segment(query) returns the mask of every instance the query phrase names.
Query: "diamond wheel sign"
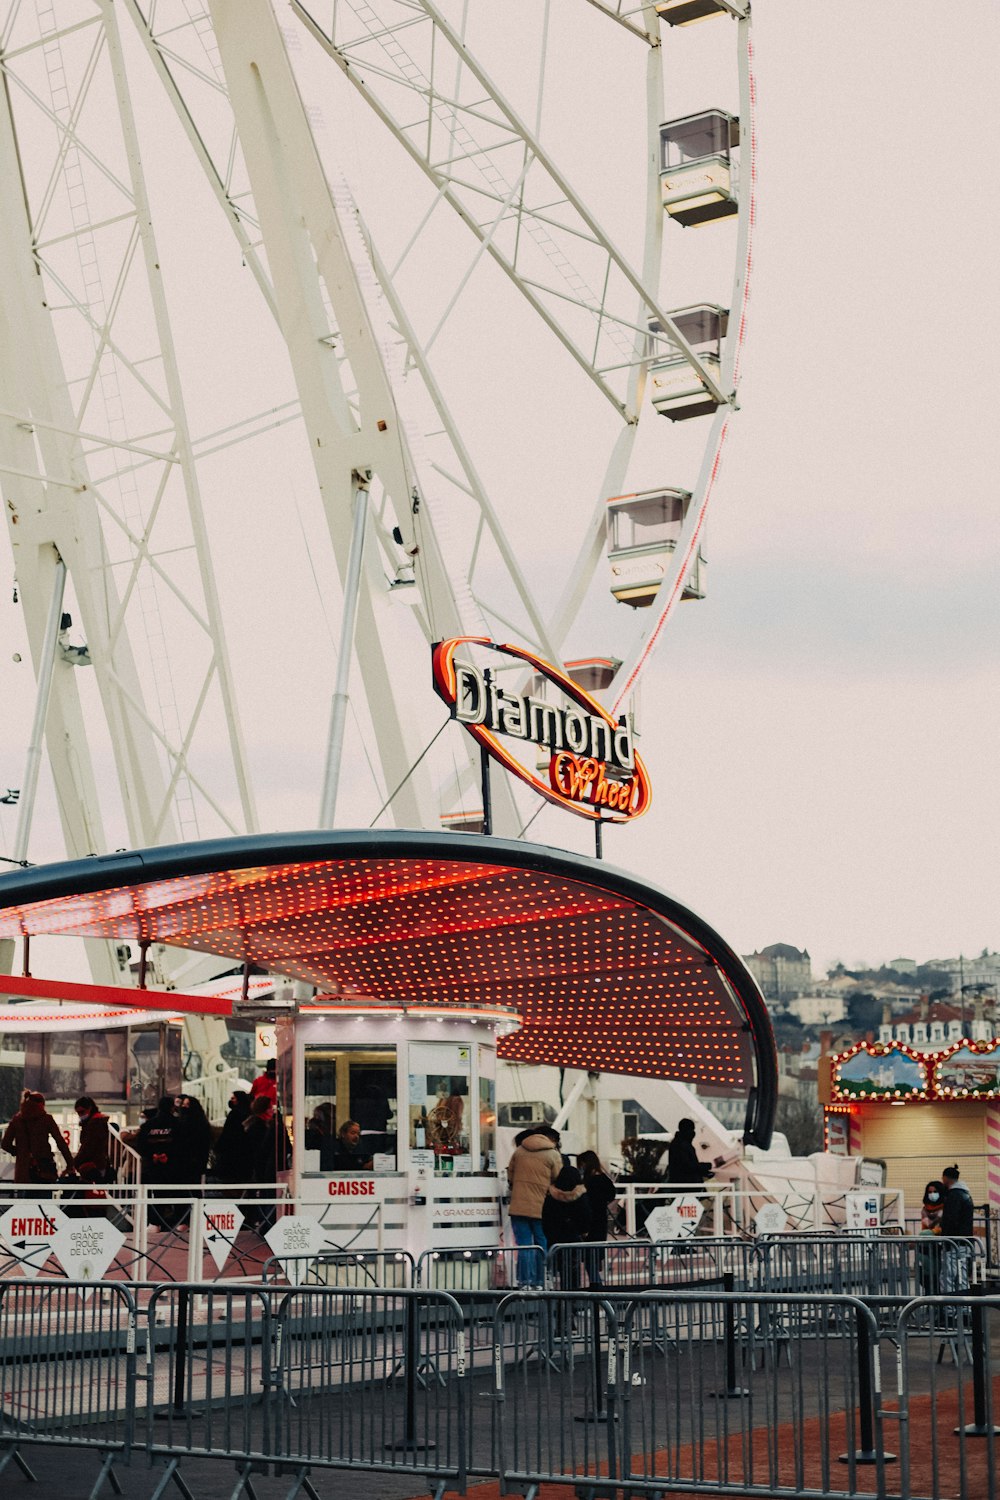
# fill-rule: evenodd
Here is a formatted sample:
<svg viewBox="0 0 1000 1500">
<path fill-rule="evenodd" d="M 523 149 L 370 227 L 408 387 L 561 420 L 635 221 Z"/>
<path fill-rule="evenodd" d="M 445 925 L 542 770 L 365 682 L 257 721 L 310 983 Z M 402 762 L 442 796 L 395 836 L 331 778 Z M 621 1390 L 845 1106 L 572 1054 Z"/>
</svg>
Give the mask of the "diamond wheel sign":
<svg viewBox="0 0 1000 1500">
<path fill-rule="evenodd" d="M 63 1223 L 54 1240 L 53 1249 L 70 1281 L 98 1281 L 102 1279 L 109 1266 L 125 1243 L 125 1235 L 106 1219 L 68 1220 L 63 1215 Z"/>
</svg>

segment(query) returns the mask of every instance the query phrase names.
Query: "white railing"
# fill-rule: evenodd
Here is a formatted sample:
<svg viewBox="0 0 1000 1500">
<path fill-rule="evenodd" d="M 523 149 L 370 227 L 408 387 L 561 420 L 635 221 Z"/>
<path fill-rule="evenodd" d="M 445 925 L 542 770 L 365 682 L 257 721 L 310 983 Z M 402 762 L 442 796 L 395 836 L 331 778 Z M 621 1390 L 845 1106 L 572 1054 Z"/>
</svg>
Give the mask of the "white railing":
<svg viewBox="0 0 1000 1500">
<path fill-rule="evenodd" d="M 242 1076 L 236 1067 L 229 1067 L 195 1079 L 185 1080 L 183 1084 L 183 1093 L 198 1100 L 201 1104 L 210 1122 L 217 1125 L 224 1121 L 229 1111 L 229 1101 L 238 1081 Z"/>
<path fill-rule="evenodd" d="M 117 1126 L 111 1125 L 108 1132 L 109 1164 L 114 1176 L 114 1183 L 127 1187 L 133 1187 L 139 1184 L 141 1176 L 141 1159 L 137 1151 L 122 1139 Z"/>
</svg>

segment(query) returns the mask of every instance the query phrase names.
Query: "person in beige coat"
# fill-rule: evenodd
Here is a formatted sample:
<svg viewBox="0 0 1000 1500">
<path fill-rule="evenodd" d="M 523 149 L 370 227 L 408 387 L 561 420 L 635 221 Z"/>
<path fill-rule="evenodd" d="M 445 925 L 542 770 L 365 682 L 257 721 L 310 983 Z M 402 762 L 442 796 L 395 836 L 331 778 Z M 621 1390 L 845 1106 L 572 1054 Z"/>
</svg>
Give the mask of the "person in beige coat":
<svg viewBox="0 0 1000 1500">
<path fill-rule="evenodd" d="M 536 1132 L 526 1134 L 519 1142 L 508 1165 L 507 1174 L 511 1190 L 509 1213 L 514 1240 L 521 1252 L 518 1256 L 518 1279 L 521 1285 L 542 1285 L 544 1278 L 544 1260 L 548 1247 L 542 1223 L 543 1210 L 549 1189 L 558 1176 L 563 1166 L 562 1157 L 552 1136 Z"/>
</svg>

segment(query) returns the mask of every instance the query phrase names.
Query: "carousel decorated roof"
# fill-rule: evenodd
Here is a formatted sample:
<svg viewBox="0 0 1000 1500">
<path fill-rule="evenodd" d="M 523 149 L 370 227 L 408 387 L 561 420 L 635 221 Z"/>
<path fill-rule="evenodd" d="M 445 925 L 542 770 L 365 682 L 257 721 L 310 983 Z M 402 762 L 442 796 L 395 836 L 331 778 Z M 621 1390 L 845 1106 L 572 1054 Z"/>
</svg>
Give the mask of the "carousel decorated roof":
<svg viewBox="0 0 1000 1500">
<path fill-rule="evenodd" d="M 518 842 L 454 834 L 337 831 L 241 838 L 162 848 L 34 868 L 0 877 L 0 939 L 54 935 L 180 946 L 309 983 L 325 1004 L 516 1009 L 522 1026 L 500 1044 L 508 1060 L 672 1079 L 748 1093 L 748 1137 L 766 1146 L 776 1099 L 776 1054 L 766 1007 L 744 964 L 709 925 L 674 899 L 601 862 Z"/>
</svg>

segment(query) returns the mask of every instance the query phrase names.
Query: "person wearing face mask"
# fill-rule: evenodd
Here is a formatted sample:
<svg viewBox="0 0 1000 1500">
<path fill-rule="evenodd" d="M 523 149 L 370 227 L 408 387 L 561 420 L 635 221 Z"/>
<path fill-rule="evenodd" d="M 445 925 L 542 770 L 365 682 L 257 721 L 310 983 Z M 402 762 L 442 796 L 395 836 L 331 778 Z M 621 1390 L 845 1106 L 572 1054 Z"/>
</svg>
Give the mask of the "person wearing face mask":
<svg viewBox="0 0 1000 1500">
<path fill-rule="evenodd" d="M 109 1118 L 99 1110 L 94 1100 L 88 1096 L 83 1096 L 76 1101 L 75 1109 L 80 1125 L 80 1135 L 79 1146 L 73 1158 L 73 1169 L 82 1182 L 94 1184 L 107 1182 L 109 1171 Z"/>
<path fill-rule="evenodd" d="M 925 1187 L 922 1203 L 920 1226 L 920 1237 L 928 1242 L 917 1249 L 917 1276 L 919 1292 L 923 1295 L 935 1295 L 939 1287 L 941 1250 L 940 1242 L 934 1238 L 941 1235 L 940 1221 L 944 1203 L 945 1189 L 941 1181 L 932 1179 Z"/>
</svg>

